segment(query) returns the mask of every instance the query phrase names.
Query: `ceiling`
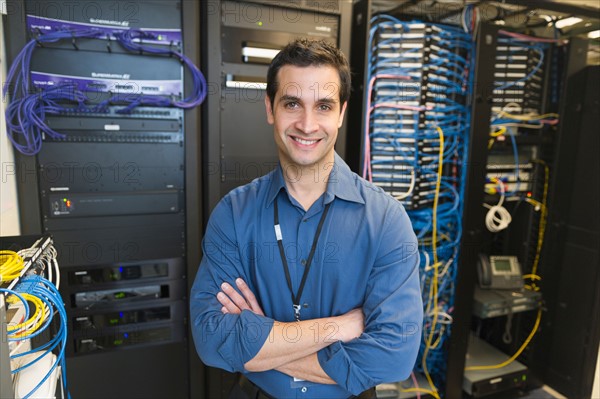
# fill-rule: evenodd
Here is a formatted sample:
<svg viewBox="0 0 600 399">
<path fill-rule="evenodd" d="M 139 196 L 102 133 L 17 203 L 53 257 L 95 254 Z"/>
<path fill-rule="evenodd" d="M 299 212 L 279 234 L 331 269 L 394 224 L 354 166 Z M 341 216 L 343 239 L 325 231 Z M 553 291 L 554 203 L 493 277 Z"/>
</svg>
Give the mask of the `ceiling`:
<svg viewBox="0 0 600 399">
<path fill-rule="evenodd" d="M 415 18 L 426 21 L 450 23 L 460 23 L 464 7 L 476 8 L 479 21 L 494 23 L 521 33 L 533 34 L 541 37 L 564 38 L 582 35 L 586 36 L 588 32 L 600 29 L 600 0 L 570 0 L 566 1 L 550 0 L 530 0 L 526 1 L 512 0 L 490 1 L 478 0 L 373 0 L 374 12 L 384 12 L 399 16 Z M 577 23 L 567 26 L 560 26 L 566 21 L 558 22 L 570 17 L 576 17 L 580 19 Z"/>
</svg>

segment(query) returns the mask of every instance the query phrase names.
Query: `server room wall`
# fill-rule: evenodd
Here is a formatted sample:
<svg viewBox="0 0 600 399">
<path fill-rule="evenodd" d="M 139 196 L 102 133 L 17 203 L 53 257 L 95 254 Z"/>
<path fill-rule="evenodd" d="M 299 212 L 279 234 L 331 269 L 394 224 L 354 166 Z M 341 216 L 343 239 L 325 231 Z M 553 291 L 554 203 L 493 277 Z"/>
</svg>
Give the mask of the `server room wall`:
<svg viewBox="0 0 600 399">
<path fill-rule="evenodd" d="M 14 169 L 15 164 L 13 150 L 6 134 L 6 127 L 4 113 L 5 105 L 4 101 L 0 101 L 0 161 L 1 165 L 0 198 L 0 236 L 15 236 L 20 233 L 19 220 L 19 210 L 17 194 L 17 176 Z M 7 66 L 5 49 L 4 24 L 4 18 L 0 18 L 0 81 L 4 82 L 6 78 Z"/>
</svg>

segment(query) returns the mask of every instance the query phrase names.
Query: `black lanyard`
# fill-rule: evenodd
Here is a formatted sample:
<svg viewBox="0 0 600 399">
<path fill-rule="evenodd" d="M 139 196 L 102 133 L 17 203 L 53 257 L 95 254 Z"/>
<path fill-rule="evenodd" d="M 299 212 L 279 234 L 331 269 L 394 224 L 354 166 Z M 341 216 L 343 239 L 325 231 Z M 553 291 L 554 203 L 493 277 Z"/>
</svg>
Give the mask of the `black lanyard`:
<svg viewBox="0 0 600 399">
<path fill-rule="evenodd" d="M 279 250 L 283 265 L 287 284 L 291 294 L 294 313 L 296 321 L 300 321 L 300 310 L 301 308 L 300 301 L 306 280 L 309 272 L 320 234 L 330 206 L 331 202 L 326 205 L 318 225 L 313 242 L 312 247 L 307 260 L 301 282 L 297 293 L 294 295 L 289 269 L 284 250 L 282 239 L 281 228 L 279 224 L 278 209 L 278 201 L 276 196 L 274 203 L 274 227 L 278 244 Z"/>
</svg>

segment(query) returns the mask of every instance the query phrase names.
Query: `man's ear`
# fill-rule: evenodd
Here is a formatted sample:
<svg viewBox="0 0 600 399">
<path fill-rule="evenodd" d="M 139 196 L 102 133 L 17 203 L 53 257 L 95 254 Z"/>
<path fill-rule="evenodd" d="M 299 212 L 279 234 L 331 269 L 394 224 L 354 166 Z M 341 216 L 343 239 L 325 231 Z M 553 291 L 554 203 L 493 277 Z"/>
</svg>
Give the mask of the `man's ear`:
<svg viewBox="0 0 600 399">
<path fill-rule="evenodd" d="M 338 126 L 339 129 L 342 126 L 345 113 L 345 111 L 347 107 L 348 102 L 346 100 L 342 106 L 339 117 Z"/>
<path fill-rule="evenodd" d="M 273 125 L 274 123 L 273 107 L 269 96 L 265 94 L 265 104 L 266 110 L 267 120 L 269 124 Z"/>
</svg>

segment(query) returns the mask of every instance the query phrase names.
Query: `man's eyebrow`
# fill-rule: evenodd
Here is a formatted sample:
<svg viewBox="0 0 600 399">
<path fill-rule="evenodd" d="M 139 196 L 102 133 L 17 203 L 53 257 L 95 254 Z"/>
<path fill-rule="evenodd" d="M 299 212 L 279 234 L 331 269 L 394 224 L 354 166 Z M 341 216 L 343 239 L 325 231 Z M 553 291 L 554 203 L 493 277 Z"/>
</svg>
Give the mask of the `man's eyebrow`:
<svg viewBox="0 0 600 399">
<path fill-rule="evenodd" d="M 334 97 L 325 97 L 327 98 L 323 98 L 317 101 L 317 103 L 335 104 L 339 103 L 338 102 L 338 99 Z"/>
<path fill-rule="evenodd" d="M 286 101 L 301 102 L 300 98 L 296 96 L 288 95 L 282 95 L 279 100 L 280 101 Z"/>
<path fill-rule="evenodd" d="M 280 102 L 288 102 L 286 101 L 302 103 L 302 101 L 299 97 L 291 95 L 282 95 L 279 99 Z M 316 101 L 317 103 L 324 104 L 336 104 L 338 103 L 338 99 L 334 97 L 325 97 Z"/>
</svg>

